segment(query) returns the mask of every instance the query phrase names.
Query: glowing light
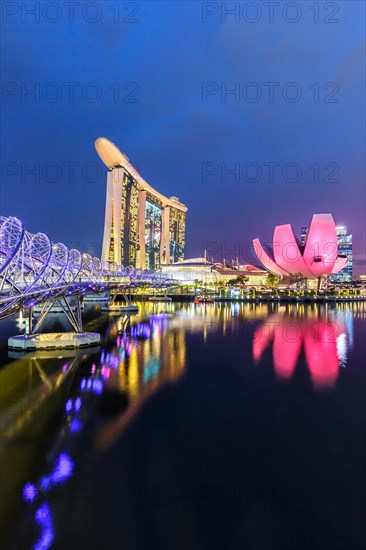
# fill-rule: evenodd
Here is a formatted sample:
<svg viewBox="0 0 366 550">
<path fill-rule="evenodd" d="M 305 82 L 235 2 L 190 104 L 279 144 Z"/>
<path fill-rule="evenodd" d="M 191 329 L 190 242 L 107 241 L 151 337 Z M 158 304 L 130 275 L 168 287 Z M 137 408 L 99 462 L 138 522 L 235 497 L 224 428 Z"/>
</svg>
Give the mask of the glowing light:
<svg viewBox="0 0 366 550">
<path fill-rule="evenodd" d="M 145 384 L 153 380 L 158 374 L 161 366 L 159 361 L 158 360 L 154 358 L 150 358 L 150 359 L 146 364 L 144 370 L 143 377 L 143 381 Z"/>
<path fill-rule="evenodd" d="M 102 381 L 97 379 L 93 381 L 93 391 L 97 394 L 101 394 L 103 390 L 103 385 Z"/>
<path fill-rule="evenodd" d="M 57 461 L 55 469 L 52 475 L 52 481 L 56 484 L 61 483 L 73 475 L 74 464 L 70 457 L 65 453 L 61 453 Z"/>
<path fill-rule="evenodd" d="M 109 378 L 111 370 L 109 366 L 104 365 L 101 370 L 101 373 L 104 378 L 107 379 Z"/>
<path fill-rule="evenodd" d="M 336 229 L 333 218 L 330 214 L 315 214 L 312 218 L 306 237 L 304 248 L 300 248 L 290 225 L 288 224 L 275 227 L 273 239 L 273 259 L 265 252 L 259 240 L 255 238 L 253 245 L 259 260 L 268 270 L 280 276 L 299 273 L 304 277 L 311 278 L 334 274 L 341 270 L 347 262 L 347 258 L 338 257 L 338 243 Z"/>
<path fill-rule="evenodd" d="M 38 494 L 38 491 L 36 487 L 33 483 L 28 483 L 24 486 L 23 491 L 23 500 L 30 503 L 34 501 Z"/>
<path fill-rule="evenodd" d="M 47 491 L 51 488 L 52 484 L 52 481 L 51 476 L 42 476 L 40 480 L 40 487 L 43 491 Z"/>
<path fill-rule="evenodd" d="M 37 510 L 35 514 L 35 521 L 41 528 L 41 535 L 37 542 L 33 546 L 34 550 L 48 550 L 51 546 L 53 542 L 54 538 L 54 529 L 50 507 L 47 503 L 43 503 Z"/>
<path fill-rule="evenodd" d="M 273 340 L 273 360 L 275 371 L 279 378 L 289 380 L 292 376 L 299 358 L 302 346 L 304 348 L 306 361 L 314 387 L 318 389 L 333 386 L 339 375 L 339 367 L 341 362 L 346 360 L 346 337 L 345 330 L 342 326 L 338 325 L 340 333 L 337 337 L 333 337 L 334 327 L 332 323 L 320 321 L 315 324 L 311 321 L 304 319 L 289 320 L 278 316 L 274 316 L 256 330 L 253 340 L 253 356 L 256 362 L 260 360 L 269 343 Z"/>
<path fill-rule="evenodd" d="M 70 426 L 70 432 L 75 433 L 81 431 L 83 424 L 76 418 L 74 418 Z"/>
<path fill-rule="evenodd" d="M 75 400 L 74 409 L 77 413 L 80 409 L 82 404 L 81 398 L 79 397 Z"/>
<path fill-rule="evenodd" d="M 337 340 L 337 355 L 340 362 L 341 367 L 345 367 L 347 360 L 347 337 L 345 333 L 342 333 L 338 335 Z"/>
</svg>

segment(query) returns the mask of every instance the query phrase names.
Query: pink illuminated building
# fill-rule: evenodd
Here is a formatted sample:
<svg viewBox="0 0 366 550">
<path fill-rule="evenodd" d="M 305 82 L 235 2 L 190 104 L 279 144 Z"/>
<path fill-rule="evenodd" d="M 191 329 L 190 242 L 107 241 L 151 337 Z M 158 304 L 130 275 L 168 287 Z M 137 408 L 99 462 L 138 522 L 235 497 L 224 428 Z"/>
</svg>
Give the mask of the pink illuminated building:
<svg viewBox="0 0 366 550">
<path fill-rule="evenodd" d="M 338 243 L 335 223 L 331 214 L 314 214 L 312 218 L 303 246 L 294 234 L 290 224 L 275 226 L 272 246 L 267 253 L 257 237 L 253 241 L 254 249 L 259 260 L 263 266 L 271 272 L 281 277 L 298 274 L 305 278 L 319 278 L 324 275 L 334 274 L 341 270 L 347 263 L 347 257 L 338 254 Z"/>
</svg>

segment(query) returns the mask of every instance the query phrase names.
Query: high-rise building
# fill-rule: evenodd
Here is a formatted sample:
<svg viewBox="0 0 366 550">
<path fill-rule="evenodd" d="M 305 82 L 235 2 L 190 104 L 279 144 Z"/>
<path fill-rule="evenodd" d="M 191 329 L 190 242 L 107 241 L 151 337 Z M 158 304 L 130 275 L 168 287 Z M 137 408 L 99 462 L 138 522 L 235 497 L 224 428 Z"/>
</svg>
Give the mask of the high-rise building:
<svg viewBox="0 0 366 550">
<path fill-rule="evenodd" d="M 337 274 L 331 276 L 331 280 L 335 282 L 348 282 L 353 280 L 353 262 L 352 239 L 352 234 L 347 234 L 347 226 L 337 226 L 336 229 L 337 233 L 338 245 L 338 254 L 342 255 L 347 257 L 347 263 L 344 268 L 340 270 Z"/>
<path fill-rule="evenodd" d="M 301 245 L 304 246 L 305 244 L 306 237 L 308 229 L 308 227 L 302 227 L 301 229 L 301 233 L 300 237 Z"/>
<path fill-rule="evenodd" d="M 102 254 L 102 260 L 112 261 L 122 265 L 146 269 L 155 269 L 161 264 L 173 263 L 184 259 L 185 233 L 185 219 L 187 208 L 176 196 L 168 198 L 158 192 L 146 182 L 129 162 L 128 158 L 113 144 L 105 138 L 98 138 L 95 143 L 98 154 L 109 169 L 107 183 L 105 221 Z"/>
</svg>

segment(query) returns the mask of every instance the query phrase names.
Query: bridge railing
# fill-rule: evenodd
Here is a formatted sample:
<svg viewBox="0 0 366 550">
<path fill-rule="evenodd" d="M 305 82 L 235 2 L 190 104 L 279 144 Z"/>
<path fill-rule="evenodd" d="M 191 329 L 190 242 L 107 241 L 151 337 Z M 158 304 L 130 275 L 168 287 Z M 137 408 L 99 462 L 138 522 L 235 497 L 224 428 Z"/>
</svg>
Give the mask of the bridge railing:
<svg viewBox="0 0 366 550">
<path fill-rule="evenodd" d="M 69 249 L 64 243 L 53 243 L 45 233 L 31 233 L 25 230 L 23 223 L 18 218 L 0 216 L 0 316 L 9 315 L 21 309 L 62 296 L 88 291 L 92 292 L 96 285 L 108 286 L 113 283 L 134 286 L 141 284 L 150 284 L 154 286 L 161 286 L 170 282 L 161 272 L 144 271 L 110 262 L 103 261 L 86 253 L 82 254 L 76 249 Z"/>
</svg>

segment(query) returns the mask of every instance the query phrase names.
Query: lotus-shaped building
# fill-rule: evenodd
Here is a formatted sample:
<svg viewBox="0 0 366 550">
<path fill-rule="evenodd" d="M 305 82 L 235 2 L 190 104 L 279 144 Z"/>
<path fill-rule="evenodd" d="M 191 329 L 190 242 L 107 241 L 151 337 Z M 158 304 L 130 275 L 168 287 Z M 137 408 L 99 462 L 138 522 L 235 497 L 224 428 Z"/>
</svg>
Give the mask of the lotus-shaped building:
<svg viewBox="0 0 366 550">
<path fill-rule="evenodd" d="M 268 253 L 257 238 L 252 241 L 257 256 L 262 265 L 271 272 L 281 277 L 299 274 L 305 278 L 319 278 L 324 275 L 334 274 L 341 270 L 347 263 L 347 257 L 338 255 L 338 243 L 335 223 L 331 214 L 314 214 L 307 232 L 306 238 L 303 246 L 295 236 L 290 224 L 275 226 L 272 246 L 267 247 Z"/>
</svg>

